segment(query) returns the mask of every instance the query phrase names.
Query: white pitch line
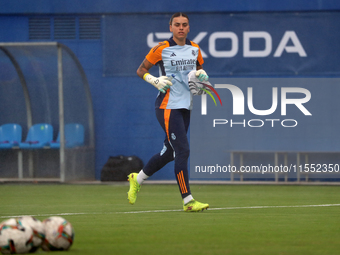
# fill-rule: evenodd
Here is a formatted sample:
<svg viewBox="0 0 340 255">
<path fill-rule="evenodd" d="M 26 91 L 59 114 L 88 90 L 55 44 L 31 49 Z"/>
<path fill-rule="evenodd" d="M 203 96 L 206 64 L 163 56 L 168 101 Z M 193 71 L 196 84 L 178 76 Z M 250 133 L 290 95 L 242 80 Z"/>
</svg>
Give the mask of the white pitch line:
<svg viewBox="0 0 340 255">
<path fill-rule="evenodd" d="M 281 206 L 259 206 L 239 207 L 235 207 L 215 208 L 210 208 L 207 210 L 228 210 L 247 209 L 259 209 L 278 208 L 297 208 L 316 207 L 331 207 L 340 206 L 340 204 L 322 204 L 318 205 L 301 205 Z M 121 212 L 115 212 L 118 214 L 124 214 L 143 213 L 149 213 L 168 212 L 172 212 L 183 211 L 182 209 L 180 210 L 157 210 L 145 211 L 141 211 Z"/>
<path fill-rule="evenodd" d="M 105 214 L 132 214 L 149 213 L 153 213 L 174 212 L 179 212 L 184 211 L 181 209 L 178 209 L 174 210 L 154 210 L 140 211 L 118 212 L 110 212 L 102 213 L 98 212 L 86 213 L 64 213 L 48 214 L 44 214 L 30 215 L 28 216 L 40 217 L 61 216 L 83 215 Z M 317 205 L 298 205 L 276 206 L 258 206 L 238 207 L 234 207 L 214 208 L 210 208 L 207 210 L 230 210 L 251 209 L 260 209 L 281 208 L 301 208 L 322 207 L 335 207 L 340 206 L 340 204 L 321 204 Z M 0 218 L 12 218 L 24 216 L 25 215 L 19 215 L 15 216 L 0 216 Z"/>
<path fill-rule="evenodd" d="M 77 215 L 81 215 L 94 214 L 99 214 L 97 213 L 59 213 L 55 214 L 44 214 L 28 215 L 24 215 L 8 216 L 0 216 L 0 218 L 15 218 L 25 216 L 42 217 L 59 216 Z"/>
<path fill-rule="evenodd" d="M 322 204 L 318 205 L 301 205 L 283 206 L 259 206 L 241 207 L 236 207 L 218 208 L 208 208 L 211 210 L 224 210 L 241 209 L 259 209 L 276 208 L 298 208 L 315 207 L 331 207 L 340 206 L 340 204 Z"/>
<path fill-rule="evenodd" d="M 115 212 L 118 214 L 131 214 L 146 213 L 152 213 L 167 212 L 174 212 L 183 211 L 183 209 L 179 209 L 175 210 L 156 210 L 142 211 L 138 211 L 122 212 Z"/>
</svg>

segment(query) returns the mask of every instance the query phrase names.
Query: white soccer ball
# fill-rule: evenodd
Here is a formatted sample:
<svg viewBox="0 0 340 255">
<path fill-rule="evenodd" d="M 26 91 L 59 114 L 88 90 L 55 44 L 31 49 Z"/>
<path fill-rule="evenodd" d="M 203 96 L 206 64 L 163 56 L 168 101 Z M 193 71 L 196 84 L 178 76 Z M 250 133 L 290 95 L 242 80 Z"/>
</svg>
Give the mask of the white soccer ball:
<svg viewBox="0 0 340 255">
<path fill-rule="evenodd" d="M 30 227 L 26 227 L 20 224 L 15 217 L 0 223 L 0 250 L 2 254 L 12 254 L 29 253 L 33 246 L 33 232 Z"/>
<path fill-rule="evenodd" d="M 45 237 L 44 241 L 42 245 L 42 249 L 46 251 L 57 251 L 68 250 L 71 246 L 73 242 L 74 238 L 74 230 L 70 222 L 63 218 L 58 216 L 54 216 L 46 219 L 42 222 L 44 226 L 45 232 Z"/>
<path fill-rule="evenodd" d="M 40 248 L 44 239 L 45 239 L 45 231 L 44 226 L 41 221 L 31 216 L 24 216 L 17 218 L 17 220 L 22 226 L 31 228 L 33 232 L 33 246 L 30 252 L 34 252 Z"/>
</svg>

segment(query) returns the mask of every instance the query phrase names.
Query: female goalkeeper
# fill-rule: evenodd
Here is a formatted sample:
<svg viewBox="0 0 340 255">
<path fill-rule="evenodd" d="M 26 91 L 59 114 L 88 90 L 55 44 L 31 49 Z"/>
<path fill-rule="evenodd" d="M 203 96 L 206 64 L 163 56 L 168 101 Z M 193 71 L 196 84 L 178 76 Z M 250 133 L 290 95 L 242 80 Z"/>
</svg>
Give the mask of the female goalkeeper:
<svg viewBox="0 0 340 255">
<path fill-rule="evenodd" d="M 137 197 L 137 193 L 140 189 L 143 182 L 145 180 L 171 161 L 175 160 L 174 169 L 176 178 L 183 201 L 183 209 L 187 212 L 192 212 L 201 211 L 208 208 L 208 204 L 198 202 L 193 197 L 190 190 L 188 172 L 189 145 L 187 134 L 190 121 L 190 111 L 192 107 L 192 97 L 188 83 L 188 73 L 193 70 L 197 70 L 196 75 L 199 81 L 207 81 L 208 77 L 206 73 L 202 68 L 203 60 L 199 46 L 186 38 L 190 30 L 188 16 L 183 13 L 179 12 L 172 15 L 169 24 L 170 31 L 174 35 L 169 39 L 160 43 L 151 49 L 137 70 L 137 75 L 152 85 L 159 90 L 155 105 L 156 116 L 161 126 L 165 132 L 165 138 L 162 150 L 153 156 L 145 166 L 139 173 L 131 173 L 129 176 L 130 188 L 128 192 L 128 199 L 130 204 L 134 204 Z M 149 69 L 154 65 L 158 65 L 162 76 L 158 77 L 154 77 L 149 73 Z"/>
</svg>

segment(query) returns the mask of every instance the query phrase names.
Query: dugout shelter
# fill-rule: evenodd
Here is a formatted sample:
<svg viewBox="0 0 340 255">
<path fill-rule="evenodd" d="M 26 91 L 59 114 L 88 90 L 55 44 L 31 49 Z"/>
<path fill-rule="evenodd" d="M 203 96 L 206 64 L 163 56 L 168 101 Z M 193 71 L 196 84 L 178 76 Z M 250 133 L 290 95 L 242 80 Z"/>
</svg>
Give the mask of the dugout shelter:
<svg viewBox="0 0 340 255">
<path fill-rule="evenodd" d="M 65 45 L 55 42 L 19 42 L 17 43 L 0 43 L 0 64 L 2 71 L 0 75 L 0 122 L 2 127 L 0 133 L 1 140 L 0 145 L 0 179 L 5 180 L 40 180 L 56 181 L 93 180 L 95 175 L 94 165 L 95 161 L 95 148 L 93 110 L 88 81 L 81 65 L 74 53 Z M 15 124 L 16 138 L 11 137 L 13 124 Z"/>
</svg>

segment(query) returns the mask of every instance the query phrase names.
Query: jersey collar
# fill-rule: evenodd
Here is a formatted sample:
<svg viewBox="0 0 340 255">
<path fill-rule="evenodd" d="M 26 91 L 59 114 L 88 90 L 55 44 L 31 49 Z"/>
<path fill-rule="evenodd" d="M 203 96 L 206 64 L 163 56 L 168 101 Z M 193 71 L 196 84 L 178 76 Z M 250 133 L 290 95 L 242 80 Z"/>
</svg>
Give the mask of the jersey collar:
<svg viewBox="0 0 340 255">
<path fill-rule="evenodd" d="M 178 44 L 173 40 L 173 37 L 169 38 L 168 40 L 170 44 L 170 46 L 174 46 Z M 186 43 L 184 44 L 191 45 L 190 40 L 188 39 L 186 39 Z"/>
</svg>

